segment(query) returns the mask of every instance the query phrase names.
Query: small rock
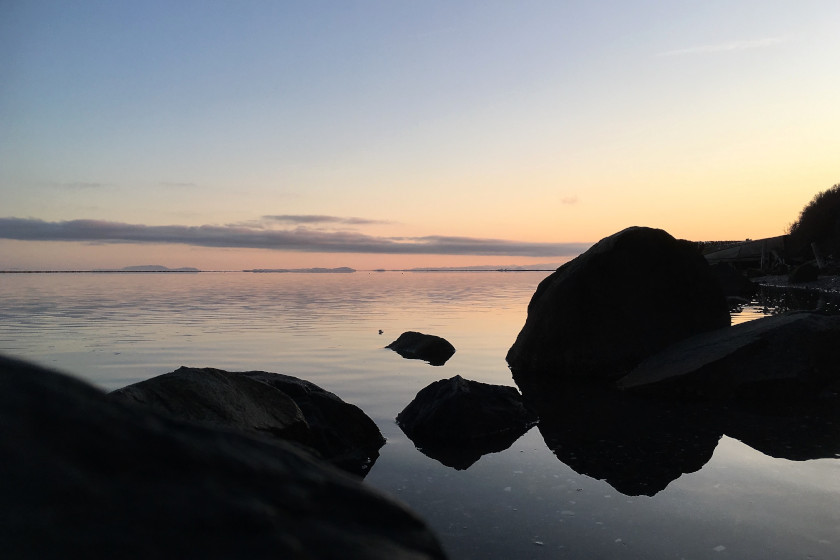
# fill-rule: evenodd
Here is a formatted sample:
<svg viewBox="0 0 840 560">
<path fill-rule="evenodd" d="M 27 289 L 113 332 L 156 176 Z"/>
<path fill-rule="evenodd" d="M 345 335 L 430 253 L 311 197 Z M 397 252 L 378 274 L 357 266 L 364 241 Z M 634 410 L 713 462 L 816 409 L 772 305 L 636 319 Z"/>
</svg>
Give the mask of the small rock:
<svg viewBox="0 0 840 560">
<path fill-rule="evenodd" d="M 397 422 L 406 435 L 426 454 L 453 468 L 466 469 L 485 454 L 506 449 L 533 425 L 537 418 L 523 405 L 521 396 L 515 388 L 481 383 L 456 377 L 435 382 L 420 391 L 415 398 L 397 417 Z"/>
<path fill-rule="evenodd" d="M 442 337 L 412 331 L 408 331 L 403 333 L 386 347 L 393 350 L 406 359 L 417 359 L 429 362 L 432 366 L 443 366 L 455 352 L 454 346 Z"/>
</svg>

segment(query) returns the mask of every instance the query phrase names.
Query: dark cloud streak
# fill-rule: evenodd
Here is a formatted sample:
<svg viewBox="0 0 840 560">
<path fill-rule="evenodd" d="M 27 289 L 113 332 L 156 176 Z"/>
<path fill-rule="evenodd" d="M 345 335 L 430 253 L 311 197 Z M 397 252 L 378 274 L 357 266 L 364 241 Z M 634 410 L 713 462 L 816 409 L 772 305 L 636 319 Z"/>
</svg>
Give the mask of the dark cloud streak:
<svg viewBox="0 0 840 560">
<path fill-rule="evenodd" d="M 252 248 L 302 252 L 339 253 L 472 255 L 546 257 L 575 256 L 586 250 L 591 244 L 577 243 L 529 243 L 504 240 L 461 237 L 431 236 L 412 238 L 398 238 L 378 237 L 352 232 L 328 232 L 299 228 L 288 230 L 259 229 L 242 226 L 151 226 L 92 220 L 76 220 L 57 222 L 18 218 L 0 218 L 0 238 L 27 241 L 62 241 L 108 243 L 177 244 L 206 247 L 233 248 Z"/>
<path fill-rule="evenodd" d="M 267 215 L 262 217 L 263 220 L 280 223 L 301 224 L 331 224 L 354 225 L 363 225 L 386 224 L 391 223 L 386 221 L 368 219 L 353 217 L 342 217 L 323 215 Z"/>
</svg>

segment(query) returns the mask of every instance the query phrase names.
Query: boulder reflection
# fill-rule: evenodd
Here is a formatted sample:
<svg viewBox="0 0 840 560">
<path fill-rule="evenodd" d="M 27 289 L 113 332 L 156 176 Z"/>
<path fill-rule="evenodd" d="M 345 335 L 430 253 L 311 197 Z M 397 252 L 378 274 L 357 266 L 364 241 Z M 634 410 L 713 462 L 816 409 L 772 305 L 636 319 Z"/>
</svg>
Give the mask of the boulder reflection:
<svg viewBox="0 0 840 560">
<path fill-rule="evenodd" d="M 533 426 L 529 426 L 522 429 L 492 437 L 486 437 L 479 440 L 462 442 L 458 444 L 420 441 L 411 440 L 420 452 L 446 466 L 459 470 L 466 470 L 474 464 L 485 455 L 500 452 L 509 448 Z"/>
<path fill-rule="evenodd" d="M 603 480 L 623 494 L 654 496 L 683 474 L 698 471 L 710 460 L 721 437 L 727 435 L 771 457 L 798 460 L 840 457 L 840 414 L 833 401 L 787 407 L 783 410 L 734 401 L 714 403 L 670 400 L 632 395 L 601 387 L 565 384 L 561 386 L 521 388 L 526 401 L 539 415 L 538 427 L 546 444 L 559 460 L 580 474 Z"/>
</svg>

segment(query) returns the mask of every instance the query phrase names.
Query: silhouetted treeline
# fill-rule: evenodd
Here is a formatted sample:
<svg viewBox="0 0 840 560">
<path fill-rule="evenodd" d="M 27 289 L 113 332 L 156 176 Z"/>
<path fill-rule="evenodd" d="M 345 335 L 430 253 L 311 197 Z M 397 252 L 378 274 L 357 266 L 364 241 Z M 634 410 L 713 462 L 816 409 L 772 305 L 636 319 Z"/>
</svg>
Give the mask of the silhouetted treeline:
<svg viewBox="0 0 840 560">
<path fill-rule="evenodd" d="M 798 218 L 789 228 L 793 250 L 799 253 L 810 253 L 812 242 L 827 256 L 840 257 L 840 184 L 835 184 L 830 188 L 817 194 L 802 210 Z"/>
</svg>

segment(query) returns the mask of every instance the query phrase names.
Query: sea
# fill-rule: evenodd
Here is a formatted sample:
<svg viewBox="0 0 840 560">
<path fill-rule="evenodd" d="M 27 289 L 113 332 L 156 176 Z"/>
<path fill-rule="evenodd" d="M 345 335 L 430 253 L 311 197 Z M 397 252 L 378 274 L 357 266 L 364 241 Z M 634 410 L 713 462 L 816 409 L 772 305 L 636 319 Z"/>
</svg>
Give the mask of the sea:
<svg viewBox="0 0 840 560">
<path fill-rule="evenodd" d="M 218 272 L 150 273 L 0 274 L 0 352 L 75 376 L 108 391 L 186 366 L 279 372 L 307 379 L 362 408 L 377 424 L 387 441 L 364 481 L 409 506 L 427 521 L 452 559 L 726 559 L 840 559 L 840 458 L 792 460 L 771 457 L 732 437 L 721 436 L 709 460 L 699 470 L 683 474 L 652 496 L 623 494 L 606 481 L 576 472 L 549 449 L 539 429 L 533 427 L 506 450 L 485 455 L 466 469 L 453 469 L 420 452 L 398 427 L 394 418 L 426 384 L 456 375 L 486 383 L 515 386 L 504 357 L 525 322 L 528 301 L 548 271 L 491 271 L 469 272 L 359 271 L 349 274 Z M 457 351 L 443 367 L 403 358 L 384 347 L 409 329 L 445 337 Z M 775 310 L 765 302 L 747 301 L 733 311 L 733 323 L 759 318 Z"/>
</svg>

